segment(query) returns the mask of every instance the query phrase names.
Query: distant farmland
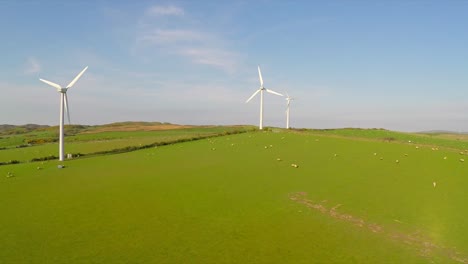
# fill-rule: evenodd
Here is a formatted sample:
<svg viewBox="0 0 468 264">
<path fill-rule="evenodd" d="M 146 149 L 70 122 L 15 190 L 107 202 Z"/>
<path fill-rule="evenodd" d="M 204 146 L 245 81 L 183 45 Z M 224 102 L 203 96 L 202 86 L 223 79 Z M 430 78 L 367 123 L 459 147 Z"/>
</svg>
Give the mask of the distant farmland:
<svg viewBox="0 0 468 264">
<path fill-rule="evenodd" d="M 468 184 L 467 141 L 444 135 L 425 135 L 361 129 L 287 131 L 273 128 L 260 132 L 249 127 L 192 127 L 173 130 L 145 131 L 93 131 L 85 128 L 68 137 L 66 148 L 72 152 L 81 152 L 84 156 L 60 163 L 56 161 L 28 162 L 34 158 L 56 153 L 58 145 L 54 142 L 15 148 L 29 139 L 53 138 L 53 130 L 36 130 L 2 137 L 0 143 L 6 149 L 0 150 L 0 161 L 19 160 L 20 164 L 0 166 L 0 248 L 0 263 L 318 263 L 468 263 L 468 212 L 463 209 L 467 199 L 465 188 Z M 134 151 L 112 155 L 111 150 L 132 146 Z M 58 164 L 66 165 L 65 169 L 57 169 Z M 146 148 L 137 148 L 157 143 Z"/>
</svg>

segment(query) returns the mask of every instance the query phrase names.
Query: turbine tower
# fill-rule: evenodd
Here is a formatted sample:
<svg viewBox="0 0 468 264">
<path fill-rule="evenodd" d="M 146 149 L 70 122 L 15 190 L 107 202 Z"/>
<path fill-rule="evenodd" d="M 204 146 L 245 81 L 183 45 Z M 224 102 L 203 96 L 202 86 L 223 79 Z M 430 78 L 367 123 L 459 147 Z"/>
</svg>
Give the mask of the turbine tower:
<svg viewBox="0 0 468 264">
<path fill-rule="evenodd" d="M 88 66 L 87 66 L 65 87 L 63 87 L 57 84 L 50 81 L 44 79 L 40 79 L 40 82 L 41 81 L 57 89 L 57 90 L 60 94 L 61 97 L 60 102 L 60 119 L 59 140 L 59 160 L 62 161 L 64 160 L 64 108 L 67 113 L 69 124 L 70 122 L 70 118 L 68 102 L 67 94 L 67 90 L 73 86 L 88 68 Z"/>
<path fill-rule="evenodd" d="M 264 85 L 262 76 L 260 68 L 260 66 L 258 66 L 258 70 L 260 82 L 260 88 L 255 92 L 252 95 L 246 102 L 247 103 L 254 97 L 259 93 L 260 93 L 260 116 L 259 129 L 262 130 L 263 128 L 263 92 L 266 91 L 266 92 L 280 96 L 284 96 L 281 94 L 276 92 L 265 88 Z"/>
<path fill-rule="evenodd" d="M 286 119 L 286 129 L 289 129 L 290 128 L 289 124 L 290 108 L 290 102 L 295 99 L 291 97 L 287 94 L 289 93 L 286 93 L 287 97 L 286 98 L 287 102 Z"/>
</svg>

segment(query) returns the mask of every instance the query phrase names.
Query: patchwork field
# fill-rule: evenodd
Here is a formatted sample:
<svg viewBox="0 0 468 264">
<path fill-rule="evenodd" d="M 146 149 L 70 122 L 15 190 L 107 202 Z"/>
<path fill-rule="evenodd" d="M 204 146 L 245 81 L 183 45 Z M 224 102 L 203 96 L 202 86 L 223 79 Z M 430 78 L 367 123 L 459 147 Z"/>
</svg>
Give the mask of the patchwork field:
<svg viewBox="0 0 468 264">
<path fill-rule="evenodd" d="M 436 136 L 405 134 L 380 130 L 285 131 L 278 128 L 262 132 L 256 131 L 195 140 L 112 155 L 92 155 L 65 161 L 24 162 L 19 164 L 0 166 L 0 263 L 468 263 L 468 211 L 463 208 L 468 197 L 464 187 L 468 185 L 468 164 L 464 163 L 466 141 Z M 169 141 L 179 136 L 210 135 L 223 135 L 223 128 L 185 128 L 177 131 L 110 131 L 87 135 L 93 140 L 70 140 L 66 147 L 78 151 L 80 144 L 87 145 L 92 153 L 99 149 L 99 140 L 114 142 L 103 148 Z M 50 148 L 51 154 L 55 154 L 57 143 L 21 148 L 24 152 L 16 158 L 25 161 L 36 156 L 34 148 Z M 9 160 L 16 147 L 0 150 L 0 157 Z M 65 169 L 57 169 L 58 164 L 66 165 Z"/>
</svg>

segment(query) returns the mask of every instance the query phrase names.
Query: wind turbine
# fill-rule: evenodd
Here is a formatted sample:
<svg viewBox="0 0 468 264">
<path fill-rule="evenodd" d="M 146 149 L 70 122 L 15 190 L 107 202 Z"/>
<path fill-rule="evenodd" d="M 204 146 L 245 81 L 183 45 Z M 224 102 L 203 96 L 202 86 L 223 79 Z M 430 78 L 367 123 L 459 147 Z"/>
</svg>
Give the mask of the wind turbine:
<svg viewBox="0 0 468 264">
<path fill-rule="evenodd" d="M 259 129 L 262 130 L 263 128 L 263 92 L 265 91 L 269 93 L 281 96 L 284 96 L 281 94 L 276 92 L 265 88 L 264 85 L 262 76 L 260 68 L 260 66 L 258 66 L 258 70 L 260 82 L 260 88 L 255 92 L 252 95 L 246 102 L 247 103 L 254 97 L 259 93 L 260 93 L 260 116 Z"/>
<path fill-rule="evenodd" d="M 287 97 L 286 98 L 287 102 L 286 119 L 286 129 L 289 129 L 290 128 L 289 123 L 290 107 L 290 102 L 295 99 L 291 97 L 287 94 L 289 93 L 286 93 Z"/>
<path fill-rule="evenodd" d="M 59 144 L 59 160 L 62 161 L 64 160 L 64 108 L 67 113 L 69 124 L 70 122 L 70 116 L 68 106 L 67 90 L 73 86 L 88 68 L 88 66 L 87 66 L 65 87 L 63 87 L 57 84 L 50 81 L 43 79 L 39 80 L 57 89 L 57 91 L 61 94 L 60 107 L 60 123 Z"/>
</svg>

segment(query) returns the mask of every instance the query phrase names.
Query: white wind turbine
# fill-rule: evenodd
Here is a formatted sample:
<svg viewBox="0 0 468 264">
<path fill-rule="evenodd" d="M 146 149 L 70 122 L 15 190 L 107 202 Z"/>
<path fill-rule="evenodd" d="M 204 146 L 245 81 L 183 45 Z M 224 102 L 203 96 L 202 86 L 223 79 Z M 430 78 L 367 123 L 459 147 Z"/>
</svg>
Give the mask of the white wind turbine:
<svg viewBox="0 0 468 264">
<path fill-rule="evenodd" d="M 286 115 L 286 129 L 289 129 L 290 128 L 289 124 L 290 108 L 290 102 L 295 99 L 291 97 L 287 94 L 289 93 L 286 93 L 287 106 Z"/>
<path fill-rule="evenodd" d="M 258 70 L 260 82 L 260 88 L 255 92 L 252 95 L 246 102 L 247 103 L 254 97 L 259 93 L 260 93 L 260 118 L 259 129 L 262 130 L 263 128 L 263 92 L 265 91 L 276 95 L 283 96 L 282 94 L 276 92 L 265 88 L 264 86 L 263 79 L 261 73 L 260 67 L 258 65 Z"/>
<path fill-rule="evenodd" d="M 67 113 L 69 124 L 70 122 L 70 116 L 68 106 L 67 90 L 73 86 L 87 69 L 89 67 L 87 66 L 65 87 L 63 87 L 57 84 L 47 80 L 41 79 L 39 80 L 57 89 L 57 91 L 61 94 L 60 111 L 60 121 L 59 144 L 59 160 L 62 161 L 64 160 L 64 108 Z"/>
</svg>

